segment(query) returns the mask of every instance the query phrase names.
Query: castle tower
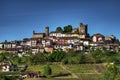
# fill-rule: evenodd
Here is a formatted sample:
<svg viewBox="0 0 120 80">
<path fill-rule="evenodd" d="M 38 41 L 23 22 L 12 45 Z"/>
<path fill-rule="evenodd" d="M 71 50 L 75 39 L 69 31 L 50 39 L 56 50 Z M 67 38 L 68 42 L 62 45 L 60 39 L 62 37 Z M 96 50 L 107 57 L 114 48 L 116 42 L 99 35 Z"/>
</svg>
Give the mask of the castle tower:
<svg viewBox="0 0 120 80">
<path fill-rule="evenodd" d="M 35 31 L 33 29 L 33 34 L 35 34 Z"/>
<path fill-rule="evenodd" d="M 79 34 L 83 34 L 87 35 L 88 34 L 87 27 L 89 26 L 82 23 L 80 23 L 79 30 Z"/>
<path fill-rule="evenodd" d="M 49 36 L 49 27 L 46 27 L 45 30 L 45 36 Z"/>
</svg>

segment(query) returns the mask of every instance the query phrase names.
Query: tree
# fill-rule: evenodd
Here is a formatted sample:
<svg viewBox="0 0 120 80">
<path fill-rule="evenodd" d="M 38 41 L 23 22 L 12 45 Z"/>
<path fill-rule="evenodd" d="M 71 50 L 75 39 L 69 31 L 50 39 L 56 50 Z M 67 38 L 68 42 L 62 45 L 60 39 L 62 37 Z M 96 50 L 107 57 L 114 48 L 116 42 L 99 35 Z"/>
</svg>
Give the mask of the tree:
<svg viewBox="0 0 120 80">
<path fill-rule="evenodd" d="M 6 57 L 2 54 L 0 54 L 0 61 L 3 61 L 5 58 Z"/>
<path fill-rule="evenodd" d="M 68 25 L 64 27 L 64 32 L 68 32 L 67 33 L 72 31 L 72 26 L 70 25 Z"/>
<path fill-rule="evenodd" d="M 103 78 L 105 78 L 102 80 L 115 80 L 117 73 L 118 73 L 117 68 L 115 65 L 116 64 L 107 64 L 106 68 L 103 74 Z"/>
<path fill-rule="evenodd" d="M 96 49 L 96 50 L 91 52 L 92 57 L 94 58 L 96 63 L 101 63 L 102 61 L 103 56 L 104 58 L 102 50 L 98 49 Z"/>
<path fill-rule="evenodd" d="M 65 56 L 66 53 L 63 51 L 58 51 L 54 50 L 52 53 L 51 55 L 50 53 L 48 60 L 54 62 L 58 62 L 62 60 Z"/>
<path fill-rule="evenodd" d="M 63 29 L 61 27 L 57 27 L 56 30 L 58 32 L 63 32 Z"/>
<path fill-rule="evenodd" d="M 52 74 L 52 70 L 49 64 L 48 64 L 44 66 L 44 75 L 47 76 Z"/>
</svg>

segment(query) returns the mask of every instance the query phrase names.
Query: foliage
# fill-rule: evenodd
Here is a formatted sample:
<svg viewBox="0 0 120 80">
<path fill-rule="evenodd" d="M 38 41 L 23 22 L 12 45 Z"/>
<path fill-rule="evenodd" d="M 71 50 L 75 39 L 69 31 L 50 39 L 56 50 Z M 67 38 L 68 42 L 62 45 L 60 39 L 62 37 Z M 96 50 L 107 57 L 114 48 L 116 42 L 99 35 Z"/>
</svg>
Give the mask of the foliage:
<svg viewBox="0 0 120 80">
<path fill-rule="evenodd" d="M 21 80 L 23 79 L 19 76 L 5 76 L 5 80 Z"/>
<path fill-rule="evenodd" d="M 72 31 L 72 26 L 70 25 L 66 25 L 68 26 L 64 26 L 64 32 L 68 32 L 67 33 Z"/>
<path fill-rule="evenodd" d="M 62 60 L 65 56 L 66 53 L 63 51 L 59 51 L 55 50 L 52 52 L 53 53 L 49 55 L 48 60 L 52 62 L 58 62 Z"/>
<path fill-rule="evenodd" d="M 108 63 L 112 62 L 117 63 L 115 62 L 120 62 L 119 58 L 120 58 L 118 53 L 114 51 L 110 51 L 105 49 L 101 50 L 100 49 L 96 49 L 94 52 L 94 49 L 91 53 L 91 56 L 95 59 L 95 63 L 99 63 L 108 62 Z"/>
<path fill-rule="evenodd" d="M 100 49 L 96 49 L 96 50 L 91 52 L 91 54 L 95 60 L 95 63 L 101 63 L 102 61 L 101 57 L 103 57 L 102 51 Z"/>
<path fill-rule="evenodd" d="M 68 64 L 68 59 L 66 58 L 62 60 L 62 64 Z"/>
<path fill-rule="evenodd" d="M 5 57 L 1 52 L 0 57 L 0 61 L 2 61 L 6 58 Z"/>
<path fill-rule="evenodd" d="M 46 66 L 45 64 L 44 71 L 44 75 L 47 75 L 45 76 L 50 75 L 52 74 L 52 70 L 49 64 L 47 64 Z"/>
<path fill-rule="evenodd" d="M 63 32 L 63 29 L 61 27 L 57 27 L 56 30 L 58 32 Z"/>
<path fill-rule="evenodd" d="M 65 64 L 81 64 L 90 63 L 94 63 L 95 60 L 94 59 L 91 55 L 82 53 L 80 52 L 75 52 L 71 51 L 73 52 L 69 54 L 68 53 L 65 59 L 63 59 L 62 63 Z"/>
<path fill-rule="evenodd" d="M 0 80 L 22 80 L 22 79 L 19 75 L 21 74 L 18 72 L 0 72 Z"/>
<path fill-rule="evenodd" d="M 108 64 L 106 67 L 106 68 L 103 74 L 103 79 L 106 80 L 115 80 L 116 76 L 118 72 L 117 67 L 113 64 Z"/>
</svg>

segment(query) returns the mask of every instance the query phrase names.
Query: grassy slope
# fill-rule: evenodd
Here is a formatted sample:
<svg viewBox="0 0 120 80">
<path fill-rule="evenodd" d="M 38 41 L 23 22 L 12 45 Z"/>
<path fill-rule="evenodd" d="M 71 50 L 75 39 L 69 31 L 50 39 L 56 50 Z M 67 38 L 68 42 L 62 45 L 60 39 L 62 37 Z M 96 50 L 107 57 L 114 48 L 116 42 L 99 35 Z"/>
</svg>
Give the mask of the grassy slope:
<svg viewBox="0 0 120 80">
<path fill-rule="evenodd" d="M 29 66 L 27 70 L 38 71 L 40 71 L 43 75 L 44 66 L 46 65 L 43 64 L 41 65 L 35 65 Z M 50 65 L 50 66 L 52 69 L 52 74 L 56 74 L 61 72 L 65 72 L 59 65 L 55 64 L 54 65 Z"/>
<path fill-rule="evenodd" d="M 88 80 L 88 79 L 91 80 L 96 80 L 101 76 L 100 72 L 102 72 L 103 68 L 102 70 L 103 66 L 102 64 L 80 64 L 78 65 L 64 65 L 66 68 L 77 75 L 78 75 L 79 79 L 73 79 L 75 78 L 70 79 L 68 76 L 68 78 L 66 76 L 66 78 L 62 77 L 60 78 L 54 78 L 50 79 L 52 78 L 49 79 L 45 79 L 48 80 L 66 80 L 66 79 L 67 78 L 68 79 L 67 80 Z M 61 73 L 67 73 L 66 70 L 62 69 L 59 64 L 52 64 L 54 65 L 50 65 L 52 69 L 53 75 L 55 75 Z M 32 65 L 34 66 L 30 66 L 29 65 L 28 70 L 41 71 L 43 75 L 43 70 L 45 65 Z"/>
</svg>

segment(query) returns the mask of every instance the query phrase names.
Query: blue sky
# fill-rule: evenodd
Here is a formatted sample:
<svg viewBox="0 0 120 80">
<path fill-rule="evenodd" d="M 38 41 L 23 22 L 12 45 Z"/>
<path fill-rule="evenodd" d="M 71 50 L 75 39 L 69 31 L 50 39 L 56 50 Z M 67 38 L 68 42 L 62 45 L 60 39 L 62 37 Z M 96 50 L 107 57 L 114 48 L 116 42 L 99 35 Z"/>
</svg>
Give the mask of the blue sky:
<svg viewBox="0 0 120 80">
<path fill-rule="evenodd" d="M 0 42 L 4 41 L 5 40 L 11 41 L 12 40 L 21 40 L 24 38 L 28 38 L 32 37 L 32 31 L 34 30 L 37 32 L 44 32 L 44 28 L 47 26 L 51 27 L 50 28 L 50 31 L 54 31 L 58 26 L 65 27 L 63 26 L 67 25 L 71 24 L 74 28 L 78 27 L 80 22 L 85 23 L 83 24 L 88 24 L 88 32 L 92 35 L 96 33 L 101 33 L 105 35 L 109 35 L 113 34 L 114 35 L 118 38 L 120 39 L 120 35 L 119 31 L 120 27 L 120 0 L 0 0 Z"/>
</svg>

